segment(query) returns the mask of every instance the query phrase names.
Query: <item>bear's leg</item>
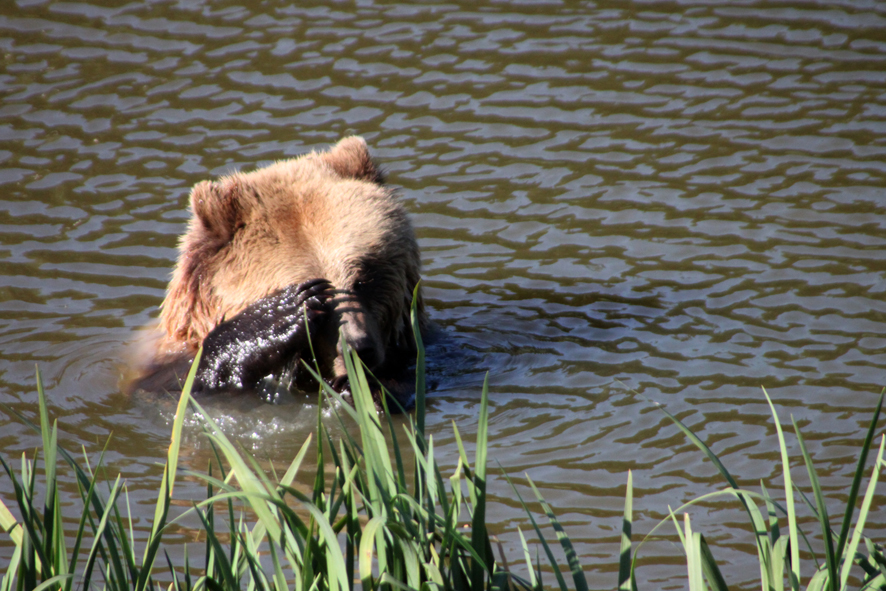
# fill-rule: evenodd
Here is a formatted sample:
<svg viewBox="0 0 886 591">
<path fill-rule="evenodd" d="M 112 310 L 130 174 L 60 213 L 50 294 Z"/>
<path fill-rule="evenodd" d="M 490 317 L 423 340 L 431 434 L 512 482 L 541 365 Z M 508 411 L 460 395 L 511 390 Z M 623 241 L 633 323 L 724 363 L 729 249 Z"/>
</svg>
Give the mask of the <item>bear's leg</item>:
<svg viewBox="0 0 886 591">
<path fill-rule="evenodd" d="M 194 390 L 234 390 L 255 389 L 263 378 L 284 368 L 299 354 L 309 349 L 309 333 L 316 332 L 316 327 L 328 318 L 326 302 L 330 296 L 331 285 L 324 279 L 317 279 L 295 286 L 291 286 L 252 304 L 235 317 L 220 324 L 207 335 L 203 342 L 203 351 L 196 377 Z"/>
</svg>

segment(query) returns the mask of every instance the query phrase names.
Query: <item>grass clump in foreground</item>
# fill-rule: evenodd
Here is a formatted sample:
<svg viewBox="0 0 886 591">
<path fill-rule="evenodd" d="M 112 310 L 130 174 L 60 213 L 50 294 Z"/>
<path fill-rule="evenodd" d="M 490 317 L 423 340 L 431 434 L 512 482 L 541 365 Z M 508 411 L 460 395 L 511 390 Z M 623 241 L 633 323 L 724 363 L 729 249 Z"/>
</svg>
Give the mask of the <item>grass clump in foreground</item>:
<svg viewBox="0 0 886 591">
<path fill-rule="evenodd" d="M 100 588 L 115 591 L 161 588 L 156 575 L 170 591 L 262 590 L 345 591 L 355 588 L 417 591 L 569 588 L 567 577 L 577 591 L 587 591 L 587 580 L 569 538 L 530 479 L 529 483 L 551 524 L 566 560 L 565 576 L 527 504 L 523 504 L 555 581 L 542 579 L 541 556 L 533 554 L 519 529 L 528 578 L 506 571 L 496 559 L 485 523 L 486 494 L 487 388 L 484 383 L 473 464 L 455 427 L 459 455 L 454 472 L 445 479 L 435 460 L 433 438 L 424 435 L 423 355 L 420 346 L 416 413 L 405 428 L 415 461 L 404 463 L 391 421 L 376 413 L 363 369 L 353 355 L 347 357 L 354 407 L 341 401 L 337 408 L 355 421 L 359 435 L 353 439 L 346 428 L 336 444 L 318 417 L 318 452 L 311 493 L 306 495 L 292 486 L 312 439 L 307 440 L 282 477 L 270 478 L 247 453 L 237 449 L 188 393 L 194 369 L 179 403 L 150 536 L 138 554 L 130 516 L 121 514 L 119 499 L 127 494 L 119 478 L 100 493 L 94 470 L 87 460 L 84 468 L 58 444 L 57 423 L 50 424 L 39 371 L 37 375 L 40 425 L 31 425 L 42 433 L 45 488 L 42 505 L 37 499 L 35 463 L 23 457 L 18 475 L 2 457 L 0 461 L 13 484 L 20 522 L 0 499 L 0 526 L 15 543 L 12 558 L 0 583 L 0 591 Z M 883 440 L 850 538 L 849 531 L 868 454 L 883 401 L 882 395 L 860 455 L 839 534 L 832 531 L 818 480 L 799 430 L 794 425 L 815 497 L 810 500 L 792 484 L 782 429 L 772 406 L 781 448 L 786 498 L 783 506 L 767 494 L 742 490 L 712 451 L 676 418 L 664 411 L 716 466 L 730 487 L 704 496 L 676 510 L 717 495 L 734 495 L 746 510 L 755 535 L 763 591 L 802 588 L 799 553 L 802 544 L 811 550 L 808 538 L 798 530 L 793 495 L 795 491 L 818 519 L 825 548 L 824 560 L 814 559 L 814 573 L 806 583 L 808 589 L 846 589 L 851 564 L 860 566 L 861 589 L 886 589 L 886 560 L 880 548 L 861 535 L 881 468 L 885 465 Z M 229 466 L 223 477 L 197 473 L 207 484 L 207 498 L 184 513 L 196 513 L 206 532 L 205 549 L 197 567 L 184 547 L 184 564 L 175 565 L 161 548 L 164 531 L 184 516 L 171 517 L 170 510 L 184 418 L 191 404 L 203 421 L 220 464 Z M 618 586 L 623 591 L 638 589 L 634 575 L 638 550 L 662 524 L 673 521 L 686 553 L 690 591 L 727 588 L 703 535 L 693 531 L 687 513 L 681 527 L 674 511 L 632 549 L 632 487 L 628 476 Z M 83 504 L 76 531 L 65 531 L 60 508 L 56 470 L 60 459 L 74 471 Z M 787 516 L 789 533 L 782 535 L 777 515 Z M 244 505 L 252 509 L 249 517 L 234 508 Z M 467 515 L 471 528 L 458 527 Z M 327 387 L 325 395 L 339 397 Z"/>
</svg>

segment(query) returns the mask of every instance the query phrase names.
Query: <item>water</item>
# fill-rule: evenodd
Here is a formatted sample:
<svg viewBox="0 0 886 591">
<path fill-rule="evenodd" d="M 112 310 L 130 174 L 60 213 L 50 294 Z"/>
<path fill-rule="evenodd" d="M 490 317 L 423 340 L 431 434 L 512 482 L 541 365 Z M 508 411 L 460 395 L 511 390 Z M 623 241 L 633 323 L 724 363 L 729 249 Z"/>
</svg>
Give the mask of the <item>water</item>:
<svg viewBox="0 0 886 591">
<path fill-rule="evenodd" d="M 0 5 L 0 402 L 34 416 L 34 364 L 39 364 L 68 449 L 97 453 L 112 430 L 108 469 L 126 476 L 141 529 L 150 518 L 168 438 L 168 412 L 119 395 L 127 345 L 157 313 L 186 220 L 187 190 L 198 181 L 325 147 L 346 134 L 363 134 L 411 213 L 423 252 L 425 291 L 432 317 L 448 337 L 430 352 L 431 398 L 428 423 L 445 467 L 454 465 L 453 419 L 470 439 L 484 373 L 491 374 L 490 523 L 514 562 L 518 556 L 517 527 L 529 527 L 497 465 L 527 493 L 525 473 L 539 486 L 573 538 L 593 588 L 614 587 L 627 470 L 634 471 L 636 534 L 645 534 L 673 506 L 724 486 L 715 471 L 652 404 L 665 404 L 716 451 L 743 486 L 780 488 L 777 439 L 761 386 L 771 394 L 786 424 L 792 414 L 805 435 L 834 511 L 842 500 L 886 370 L 886 5 L 880 2 L 679 3 L 649 2 L 438 4 L 350 3 L 268 3 L 248 8 L 229 2 L 70 3 L 29 0 Z M 278 466 L 292 458 L 315 424 L 316 408 L 310 399 L 279 407 L 220 404 L 216 411 L 229 433 Z M 735 504 L 723 501 L 692 509 L 693 522 L 711 542 L 729 583 L 753 589 L 757 568 L 752 536 Z M 639 575 L 649 587 L 684 588 L 679 549 L 663 542 L 645 546 Z M 0 451 L 10 461 L 39 445 L 36 436 L 3 411 Z M 204 468 L 209 453 L 196 430 L 186 440 L 191 468 Z M 880 500 L 869 533 L 882 542 L 886 522 Z M 183 485 L 181 494 L 202 495 L 199 485 Z M 0 492 L 8 500 L 11 484 L 3 477 Z M 807 487 L 800 462 L 793 475 Z"/>
</svg>

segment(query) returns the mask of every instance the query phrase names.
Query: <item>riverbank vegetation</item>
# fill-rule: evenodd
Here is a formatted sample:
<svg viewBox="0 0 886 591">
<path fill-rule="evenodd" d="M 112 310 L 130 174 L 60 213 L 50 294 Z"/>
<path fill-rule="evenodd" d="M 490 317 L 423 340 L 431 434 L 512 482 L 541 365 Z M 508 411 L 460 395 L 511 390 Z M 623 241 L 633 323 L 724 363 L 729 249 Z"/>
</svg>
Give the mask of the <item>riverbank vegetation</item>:
<svg viewBox="0 0 886 591">
<path fill-rule="evenodd" d="M 263 590 L 348 591 L 354 588 L 400 590 L 561 589 L 616 588 L 626 591 L 639 588 L 634 577 L 643 545 L 667 527 L 675 527 L 686 556 L 689 590 L 728 589 L 705 535 L 692 529 L 690 505 L 723 495 L 734 497 L 746 513 L 756 545 L 762 589 L 886 589 L 886 560 L 881 547 L 862 535 L 884 461 L 884 437 L 874 442 L 883 395 L 870 422 L 841 518 L 828 510 L 812 461 L 797 425 L 793 425 L 811 485 L 811 496 L 796 487 L 790 473 L 786 441 L 775 407 L 770 402 L 780 444 L 784 490 L 780 501 L 763 486 L 757 491 L 742 489 L 717 456 L 678 419 L 661 409 L 716 467 L 728 486 L 679 507 L 638 541 L 633 530 L 632 476 L 628 473 L 621 548 L 613 548 L 613 560 L 619 563 L 618 580 L 588 580 L 568 534 L 527 475 L 533 498 L 526 501 L 515 486 L 513 490 L 525 509 L 532 532 L 519 531 L 523 555 L 505 557 L 486 527 L 487 422 L 488 390 L 484 384 L 473 454 L 453 425 L 459 452 L 453 471 L 444 473 L 436 461 L 433 437 L 426 436 L 422 355 L 420 351 L 416 408 L 405 428 L 410 454 L 400 448 L 389 413 L 376 413 L 365 374 L 356 357 L 348 356 L 353 406 L 328 387 L 322 393 L 340 421 L 351 426 L 335 441 L 318 415 L 316 442 L 309 438 L 282 475 L 267 474 L 250 455 L 237 447 L 189 394 L 190 379 L 178 407 L 150 534 L 134 530 L 125 483 L 101 481 L 102 461 L 78 460 L 60 444 L 57 422 L 51 422 L 38 370 L 39 425 L 9 408 L 5 409 L 42 434 L 42 451 L 15 469 L 11 458 L 0 458 L 14 496 L 0 498 L 0 526 L 12 545 L 1 548 L 11 558 L 0 583 L 0 591 L 98 589 L 113 591 L 165 588 L 171 591 Z M 173 503 L 185 417 L 198 417 L 215 451 L 217 463 L 204 473 L 187 472 L 205 482 L 206 498 L 184 510 Z M 171 553 L 184 559 L 174 564 L 163 535 L 190 515 L 198 517 L 205 541 L 200 557 L 188 554 L 194 543 Z M 82 503 L 79 508 L 60 504 L 59 467 L 67 465 L 77 482 Z M 818 522 L 818 532 L 803 533 L 797 523 L 797 506 L 805 505 Z M 307 493 L 293 485 L 298 475 L 307 473 L 314 487 Z M 303 462 L 310 447 L 316 445 L 316 466 Z M 873 469 L 868 468 L 868 450 L 874 450 Z"/>
</svg>

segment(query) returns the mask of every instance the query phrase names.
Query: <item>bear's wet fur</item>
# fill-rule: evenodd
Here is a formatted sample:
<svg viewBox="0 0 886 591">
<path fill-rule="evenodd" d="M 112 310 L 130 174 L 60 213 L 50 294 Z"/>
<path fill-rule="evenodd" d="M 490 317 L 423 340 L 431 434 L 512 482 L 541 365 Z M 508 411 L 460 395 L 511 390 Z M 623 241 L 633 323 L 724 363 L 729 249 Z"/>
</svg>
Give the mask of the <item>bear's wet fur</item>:
<svg viewBox="0 0 886 591">
<path fill-rule="evenodd" d="M 129 389 L 150 392 L 179 391 L 188 368 L 202 344 L 204 349 L 195 384 L 196 393 L 264 391 L 269 383 L 299 383 L 306 376 L 300 360 L 313 364 L 311 346 L 324 377 L 341 390 L 347 387 L 339 334 L 379 379 L 401 404 L 408 404 L 415 350 L 410 318 L 413 294 L 420 277 L 420 253 L 408 216 L 373 161 L 363 138 L 347 137 L 325 152 L 314 152 L 246 173 L 237 173 L 196 184 L 190 195 L 192 217 L 180 243 L 180 254 L 161 309 L 158 334 L 147 366 Z M 420 295 L 416 305 L 421 327 L 427 324 Z"/>
</svg>

